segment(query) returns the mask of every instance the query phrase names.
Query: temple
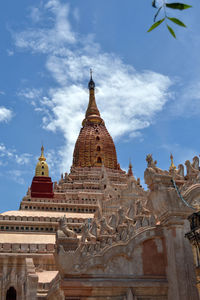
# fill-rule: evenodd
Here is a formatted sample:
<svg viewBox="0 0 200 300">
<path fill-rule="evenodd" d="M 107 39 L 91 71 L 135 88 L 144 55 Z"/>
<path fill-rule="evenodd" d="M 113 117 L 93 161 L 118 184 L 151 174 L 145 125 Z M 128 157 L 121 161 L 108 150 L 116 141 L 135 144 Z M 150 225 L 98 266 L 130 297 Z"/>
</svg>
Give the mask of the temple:
<svg viewBox="0 0 200 300">
<path fill-rule="evenodd" d="M 92 75 L 88 84 L 89 94 L 89 102 L 74 149 L 72 166 L 69 173 L 62 174 L 58 182 L 52 182 L 43 145 L 31 185 L 22 200 L 18 211 L 8 211 L 0 214 L 0 299 L 11 300 L 68 300 L 190 300 L 199 300 L 198 286 L 199 278 L 199 260 L 196 236 L 193 229 L 197 230 L 198 226 L 194 226 L 192 213 L 195 213 L 195 220 L 199 219 L 200 197 L 200 177 L 199 158 L 195 156 L 192 162 L 186 161 L 186 173 L 182 164 L 176 168 L 171 153 L 169 170 L 159 169 L 151 154 L 146 156 L 147 167 L 143 175 L 149 190 L 144 190 L 139 180 L 134 177 L 133 168 L 130 161 L 128 172 L 122 170 L 118 162 L 115 146 L 97 107 L 95 96 L 95 85 Z"/>
</svg>

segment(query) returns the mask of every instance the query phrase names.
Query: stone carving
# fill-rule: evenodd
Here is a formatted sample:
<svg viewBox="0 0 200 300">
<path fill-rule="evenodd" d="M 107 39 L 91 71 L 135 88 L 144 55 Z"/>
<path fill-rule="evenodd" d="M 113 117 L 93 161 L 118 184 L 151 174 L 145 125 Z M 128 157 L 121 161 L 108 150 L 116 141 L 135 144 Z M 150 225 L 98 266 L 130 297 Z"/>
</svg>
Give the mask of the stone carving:
<svg viewBox="0 0 200 300">
<path fill-rule="evenodd" d="M 189 180 L 187 179 L 191 176 L 194 178 L 194 175 L 189 175 L 188 174 L 198 174 L 195 172 L 199 172 L 197 169 L 193 168 L 189 161 L 188 160 L 185 164 L 187 165 L 187 178 L 184 177 L 184 167 L 181 163 L 178 167 L 178 170 L 176 170 L 175 166 L 171 165 L 168 171 L 160 169 L 159 168 L 155 166 L 155 163 L 151 163 L 151 160 L 153 160 L 151 155 L 148 155 L 146 161 L 147 159 L 148 164 L 147 169 L 146 169 L 144 174 L 145 182 L 148 186 L 151 191 L 160 190 L 161 190 L 165 187 L 166 188 L 171 188 L 173 187 L 172 183 L 172 179 L 176 181 L 177 180 L 180 188 L 180 185 L 184 185 L 186 181 L 185 179 Z M 195 166 L 197 165 L 197 161 L 195 158 Z M 173 159 L 173 157 L 171 154 L 171 158 Z"/>
<path fill-rule="evenodd" d="M 199 171 L 199 159 L 196 155 L 193 159 L 192 167 L 197 170 Z"/>
<path fill-rule="evenodd" d="M 107 224 L 105 217 L 101 217 L 103 218 L 100 220 L 100 225 L 99 223 L 100 227 L 100 231 L 99 234 L 102 235 L 108 234 L 112 234 L 114 233 L 114 229 L 110 226 Z"/>
<path fill-rule="evenodd" d="M 147 167 L 149 168 L 152 167 L 150 168 L 155 168 L 157 163 L 157 161 L 154 161 L 152 157 L 152 154 L 148 154 L 146 157 L 147 165 L 148 163 Z"/>
<path fill-rule="evenodd" d="M 134 220 L 125 215 L 124 209 L 121 207 L 118 209 L 118 215 L 117 224 L 117 228 L 121 225 L 129 224 L 130 223 L 134 223 Z"/>
<path fill-rule="evenodd" d="M 67 220 L 65 216 L 64 217 L 60 219 L 59 223 L 60 227 L 60 230 L 64 233 L 66 237 L 71 238 L 77 238 L 77 234 L 72 230 L 68 227 Z"/>
<path fill-rule="evenodd" d="M 157 165 L 157 161 L 154 161 L 152 157 L 152 154 L 148 154 L 146 157 L 147 165 L 147 169 L 151 170 L 151 172 L 158 173 L 158 174 L 165 175 L 169 173 L 170 172 L 161 169 L 156 166 Z"/>
<path fill-rule="evenodd" d="M 142 207 L 141 201 L 137 201 L 136 204 L 136 215 L 149 215 L 150 213 L 150 211 L 143 206 Z"/>
<path fill-rule="evenodd" d="M 184 166 L 181 164 L 178 165 L 177 175 L 181 175 L 179 176 L 184 177 Z"/>
<path fill-rule="evenodd" d="M 93 220 L 90 229 L 86 222 L 82 227 L 82 234 L 80 239 L 77 239 L 77 248 L 75 248 L 76 254 L 79 248 L 81 255 L 94 255 L 103 251 L 105 248 L 114 246 L 119 243 L 127 241 L 133 237 L 137 230 L 144 227 L 155 226 L 155 219 L 146 208 L 144 208 L 138 200 L 136 213 L 132 218 L 127 215 L 132 210 L 132 206 L 130 206 L 126 214 L 124 208 L 120 207 L 117 212 L 108 217 L 108 221 L 104 216 L 99 219 L 95 218 Z M 60 220 L 60 230 L 64 233 L 67 238 L 77 238 L 77 235 L 71 230 L 68 227 L 66 217 Z M 62 251 L 66 251 L 66 247 L 62 247 L 62 239 L 57 239 L 57 244 L 61 244 Z M 68 249 L 67 252 L 72 250 Z"/>
<path fill-rule="evenodd" d="M 196 174 L 196 177 L 199 173 L 199 170 L 194 167 L 197 166 L 197 162 L 195 161 L 194 160 L 196 158 L 193 158 L 193 164 L 192 165 L 188 159 L 185 163 L 187 172 L 187 176 L 189 177 L 191 176 L 195 176 Z"/>
<path fill-rule="evenodd" d="M 117 225 L 117 218 L 115 214 L 112 214 L 109 219 L 109 222 L 108 223 L 111 228 L 113 228 L 114 231 L 116 231 Z"/>
</svg>

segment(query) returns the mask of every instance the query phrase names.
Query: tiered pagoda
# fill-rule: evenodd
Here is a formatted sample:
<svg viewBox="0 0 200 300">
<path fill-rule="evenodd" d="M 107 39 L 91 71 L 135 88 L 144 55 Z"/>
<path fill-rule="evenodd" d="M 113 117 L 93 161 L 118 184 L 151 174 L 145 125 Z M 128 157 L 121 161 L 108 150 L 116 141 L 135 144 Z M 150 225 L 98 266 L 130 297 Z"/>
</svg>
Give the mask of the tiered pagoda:
<svg viewBox="0 0 200 300">
<path fill-rule="evenodd" d="M 122 171 L 117 160 L 115 145 L 107 129 L 98 109 L 95 98 L 95 85 L 92 74 L 88 85 L 89 91 L 89 102 L 79 135 L 74 148 L 73 161 L 70 172 L 62 175 L 59 181 L 53 183 L 49 174 L 49 169 L 42 146 L 32 183 L 21 202 L 19 211 L 8 211 L 0 214 L 0 300 L 45 300 L 159 300 L 198 300 L 191 246 L 184 236 L 189 229 L 187 218 L 191 213 L 191 206 L 199 210 L 200 188 L 200 173 L 198 156 L 194 158 L 193 163 L 186 162 L 187 172 L 185 176 L 183 165 L 179 165 L 178 171 L 172 161 L 169 171 L 164 171 L 157 167 L 157 163 L 153 160 L 152 155 L 147 155 L 147 168 L 145 172 L 145 181 L 148 186 L 148 190 L 144 191 L 139 180 L 134 177 L 130 162 L 128 172 Z M 189 202 L 190 206 L 185 205 Z"/>
</svg>

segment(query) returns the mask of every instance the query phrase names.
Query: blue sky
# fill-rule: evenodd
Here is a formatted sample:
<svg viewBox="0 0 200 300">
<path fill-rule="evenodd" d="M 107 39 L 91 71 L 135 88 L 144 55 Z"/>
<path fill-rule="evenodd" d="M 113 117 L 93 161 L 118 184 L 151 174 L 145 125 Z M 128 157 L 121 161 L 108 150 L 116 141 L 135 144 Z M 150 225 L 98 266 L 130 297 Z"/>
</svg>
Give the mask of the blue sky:
<svg viewBox="0 0 200 300">
<path fill-rule="evenodd" d="M 196 0 L 187 0 L 188 4 L 192 4 L 195 8 L 176 14 L 189 27 L 185 29 L 172 24 L 177 36 L 177 40 L 172 38 L 163 24 L 151 33 L 146 33 L 153 21 L 154 10 L 151 6 L 151 1 L 113 0 L 29 1 L 22 0 L 18 1 L 7 0 L 1 3 L 0 16 L 0 67 L 0 177 L 1 211 L 18 209 L 21 200 L 31 183 L 42 141 L 44 146 L 53 181 L 59 180 L 61 173 L 69 170 L 71 164 L 73 147 L 79 131 L 88 100 L 87 84 L 89 79 L 89 69 L 93 68 L 93 76 L 97 89 L 96 100 L 107 127 L 114 139 L 118 155 L 118 160 L 122 168 L 127 169 L 130 158 L 135 176 L 140 177 L 143 183 L 143 174 L 146 166 L 145 157 L 151 152 L 161 168 L 168 169 L 170 163 L 169 156 L 173 152 L 175 164 L 184 163 L 186 159 L 192 160 L 194 155 L 199 155 L 200 144 L 199 137 L 200 89 L 200 48 L 199 21 L 200 3 Z"/>
</svg>

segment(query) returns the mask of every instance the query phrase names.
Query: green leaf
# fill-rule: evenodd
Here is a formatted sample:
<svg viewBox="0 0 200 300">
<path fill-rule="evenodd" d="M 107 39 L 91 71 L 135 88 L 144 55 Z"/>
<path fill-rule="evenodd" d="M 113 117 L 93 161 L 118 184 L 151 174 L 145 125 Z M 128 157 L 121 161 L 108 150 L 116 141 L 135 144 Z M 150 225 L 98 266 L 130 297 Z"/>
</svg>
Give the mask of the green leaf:
<svg viewBox="0 0 200 300">
<path fill-rule="evenodd" d="M 187 26 L 183 23 L 183 22 L 176 18 L 173 18 L 167 17 L 168 19 L 180 26 L 185 27 Z"/>
<path fill-rule="evenodd" d="M 160 20 L 155 23 L 151 26 L 147 32 L 150 32 L 151 31 L 161 24 L 165 19 L 166 18 L 164 18 Z"/>
<path fill-rule="evenodd" d="M 174 9 L 184 10 L 185 9 L 191 8 L 193 6 L 181 3 L 166 3 L 166 7 Z"/>
<path fill-rule="evenodd" d="M 173 30 L 168 24 L 167 27 L 169 31 L 174 38 L 176 38 L 175 32 Z"/>
<path fill-rule="evenodd" d="M 162 5 L 157 11 L 154 17 L 154 22 L 155 22 L 157 17 L 159 13 L 162 8 Z"/>
</svg>

